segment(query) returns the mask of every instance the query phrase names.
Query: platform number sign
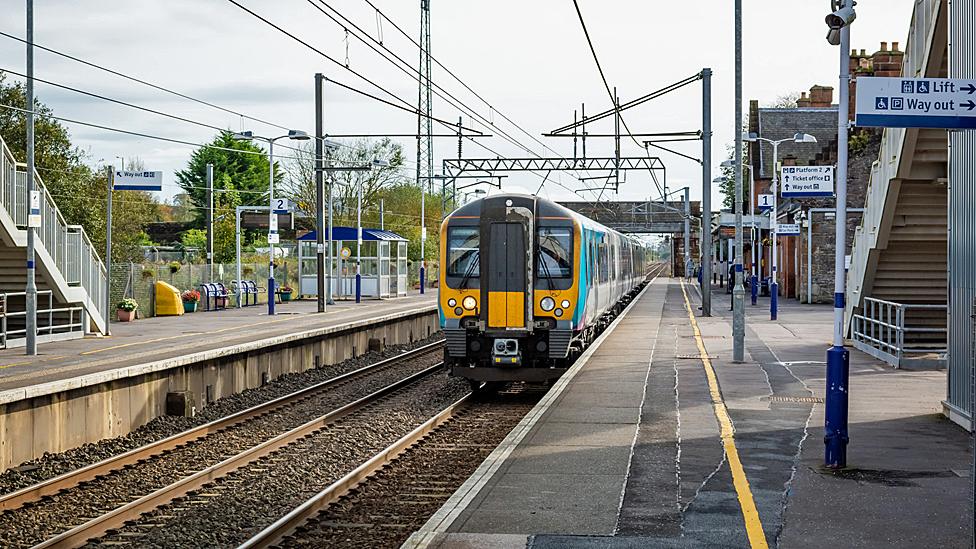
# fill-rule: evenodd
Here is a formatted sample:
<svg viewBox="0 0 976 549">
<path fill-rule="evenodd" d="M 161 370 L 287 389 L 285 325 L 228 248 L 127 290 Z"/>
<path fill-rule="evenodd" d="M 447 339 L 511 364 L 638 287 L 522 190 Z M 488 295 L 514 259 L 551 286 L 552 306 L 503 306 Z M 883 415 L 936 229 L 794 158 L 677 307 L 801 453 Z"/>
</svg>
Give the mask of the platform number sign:
<svg viewBox="0 0 976 549">
<path fill-rule="evenodd" d="M 772 209 L 774 200 L 774 195 L 770 194 L 758 194 L 757 206 L 760 211 L 766 211 Z"/>
<path fill-rule="evenodd" d="M 291 211 L 292 205 L 290 201 L 286 198 L 272 198 L 270 207 L 275 214 L 286 214 Z"/>
</svg>

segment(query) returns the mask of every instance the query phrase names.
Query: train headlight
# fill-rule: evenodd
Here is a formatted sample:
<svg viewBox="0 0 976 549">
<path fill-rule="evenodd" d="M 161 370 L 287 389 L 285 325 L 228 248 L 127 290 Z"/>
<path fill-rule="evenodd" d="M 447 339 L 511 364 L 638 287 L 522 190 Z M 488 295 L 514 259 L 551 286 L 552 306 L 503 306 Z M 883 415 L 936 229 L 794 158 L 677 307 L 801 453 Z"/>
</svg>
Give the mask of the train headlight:
<svg viewBox="0 0 976 549">
<path fill-rule="evenodd" d="M 540 303 L 540 307 L 547 312 L 551 311 L 555 308 L 556 304 L 555 300 L 552 298 L 547 296 L 542 299 Z"/>
<path fill-rule="evenodd" d="M 454 298 L 450 298 L 447 302 L 448 306 L 452 308 L 457 306 L 457 302 Z"/>
<path fill-rule="evenodd" d="M 556 309 L 556 310 L 554 313 L 556 317 L 561 317 L 563 314 L 563 310 L 561 309 Z"/>
<path fill-rule="evenodd" d="M 462 305 L 465 309 L 470 310 L 474 310 L 477 305 L 476 299 L 472 296 L 466 296 L 462 301 Z"/>
<path fill-rule="evenodd" d="M 566 309 L 570 307 L 570 305 L 571 305 L 569 300 L 562 300 L 561 304 L 559 305 L 564 309 Z"/>
</svg>

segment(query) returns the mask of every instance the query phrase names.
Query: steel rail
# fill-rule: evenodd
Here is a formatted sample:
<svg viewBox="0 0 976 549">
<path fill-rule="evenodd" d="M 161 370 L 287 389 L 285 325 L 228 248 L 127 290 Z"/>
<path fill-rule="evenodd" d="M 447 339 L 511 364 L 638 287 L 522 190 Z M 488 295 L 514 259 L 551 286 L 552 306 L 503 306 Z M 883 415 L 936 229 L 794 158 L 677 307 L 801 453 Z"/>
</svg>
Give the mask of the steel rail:
<svg viewBox="0 0 976 549">
<path fill-rule="evenodd" d="M 473 394 L 469 393 L 434 416 L 421 425 L 344 476 L 239 546 L 239 549 L 261 549 L 275 546 L 326 507 L 338 500 L 376 472 L 392 462 L 407 449 L 419 442 L 435 429 L 452 418 L 459 409 L 466 406 Z"/>
<path fill-rule="evenodd" d="M 32 549 L 72 548 L 84 545 L 91 539 L 101 536 L 150 511 L 177 499 L 312 434 L 354 413 L 358 412 L 393 393 L 441 370 L 444 363 L 440 363 L 409 376 L 348 404 L 290 430 L 214 465 L 89 521 L 36 545 Z"/>
<path fill-rule="evenodd" d="M 436 415 L 353 470 L 279 519 L 239 546 L 238 549 L 264 549 L 277 546 L 304 524 L 317 515 L 322 510 L 338 500 L 376 472 L 392 462 L 407 449 L 419 442 L 435 429 L 453 417 L 458 409 L 466 405 L 474 394 L 468 394 Z M 651 264 L 650 269 L 652 275 L 660 275 L 668 265 L 666 262 L 656 262 Z"/>
<path fill-rule="evenodd" d="M 147 459 L 154 457 L 215 433 L 265 415 L 307 399 L 323 391 L 386 368 L 428 352 L 444 344 L 442 340 L 400 354 L 327 380 L 214 421 L 89 465 L 0 497 L 0 512 L 16 509 L 26 504 L 113 472 Z"/>
</svg>

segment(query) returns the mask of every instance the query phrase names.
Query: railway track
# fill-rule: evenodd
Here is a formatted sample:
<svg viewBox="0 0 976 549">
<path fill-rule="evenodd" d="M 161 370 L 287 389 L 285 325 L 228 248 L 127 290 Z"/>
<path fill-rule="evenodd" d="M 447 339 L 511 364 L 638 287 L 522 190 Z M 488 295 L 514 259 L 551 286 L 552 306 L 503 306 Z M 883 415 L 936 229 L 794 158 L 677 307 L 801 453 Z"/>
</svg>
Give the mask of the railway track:
<svg viewBox="0 0 976 549">
<path fill-rule="evenodd" d="M 494 395 L 489 402 L 471 395 L 449 406 L 417 428 L 375 455 L 355 469 L 306 501 L 241 545 L 241 549 L 262 549 L 272 547 L 328 547 L 333 548 L 398 547 L 440 508 L 542 397 L 546 390 L 519 388 Z M 666 262 L 652 266 L 649 280 L 664 275 L 669 266 Z"/>
<path fill-rule="evenodd" d="M 545 393 L 546 389 L 521 387 L 493 395 L 490 400 L 470 395 L 446 408 L 417 428 L 378 453 L 351 472 L 312 497 L 242 545 L 241 549 L 255 549 L 280 546 L 293 547 L 398 547 L 412 532 L 420 527 L 467 479 Z"/>
<path fill-rule="evenodd" d="M 393 357 L 148 445 L 0 497 L 0 547 L 73 546 L 63 540 L 45 546 L 46 540 L 59 540 L 60 535 L 90 521 L 123 508 L 132 513 L 131 505 L 165 486 L 181 482 L 224 461 L 228 456 L 247 451 L 339 408 L 408 375 L 438 367 L 443 343 L 437 342 Z"/>
</svg>

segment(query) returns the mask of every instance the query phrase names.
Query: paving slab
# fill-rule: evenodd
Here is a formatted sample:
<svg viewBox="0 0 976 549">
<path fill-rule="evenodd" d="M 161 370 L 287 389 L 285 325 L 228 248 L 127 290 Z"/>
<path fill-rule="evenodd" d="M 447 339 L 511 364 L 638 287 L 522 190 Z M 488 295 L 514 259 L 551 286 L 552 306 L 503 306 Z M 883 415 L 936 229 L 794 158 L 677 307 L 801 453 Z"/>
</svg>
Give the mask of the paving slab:
<svg viewBox="0 0 976 549">
<path fill-rule="evenodd" d="M 752 547 L 743 512 L 745 493 L 758 514 L 755 534 L 771 547 L 972 547 L 968 471 L 971 458 L 968 434 L 939 414 L 946 384 L 945 371 L 901 371 L 852 349 L 849 468 L 835 473 L 821 468 L 825 356 L 832 332 L 832 308 L 781 300 L 778 321 L 768 320 L 768 299 L 758 307 L 747 307 L 746 361 L 733 364 L 729 295 L 714 293 L 712 318 L 695 318 L 721 399 L 715 403 L 687 307 L 696 312 L 701 296 L 692 285 L 659 278 L 615 332 L 590 357 L 518 443 L 472 491 L 466 505 L 414 536 L 405 547 L 526 547 L 535 548 Z M 747 488 L 733 482 L 734 467 L 723 446 L 717 408 L 725 409 L 733 427 L 733 441 Z M 645 340 L 628 351 L 618 339 L 638 335 Z"/>
</svg>

